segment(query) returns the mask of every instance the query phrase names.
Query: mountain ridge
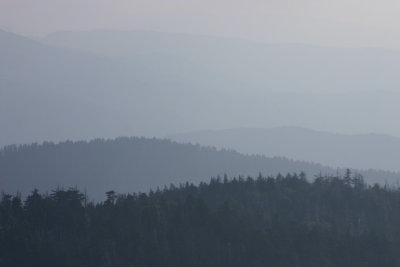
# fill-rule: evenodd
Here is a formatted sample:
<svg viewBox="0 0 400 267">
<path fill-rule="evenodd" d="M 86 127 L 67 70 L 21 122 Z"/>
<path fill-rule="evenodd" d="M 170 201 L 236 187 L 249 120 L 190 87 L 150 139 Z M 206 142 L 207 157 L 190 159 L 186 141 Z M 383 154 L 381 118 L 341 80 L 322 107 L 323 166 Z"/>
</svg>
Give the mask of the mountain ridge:
<svg viewBox="0 0 400 267">
<path fill-rule="evenodd" d="M 103 55 L 41 43 L 36 40 L 31 48 L 32 40 L 17 37 L 22 44 L 7 47 L 4 39 L 9 34 L 3 34 L 0 43 L 0 122 L 5 133 L 0 136 L 0 147 L 9 144 L 48 140 L 54 141 L 87 139 L 88 135 L 104 137 L 129 136 L 164 136 L 168 134 L 204 129 L 232 128 L 238 125 L 243 126 L 271 127 L 283 125 L 298 125 L 330 131 L 382 132 L 400 136 L 400 128 L 392 114 L 400 113 L 398 102 L 400 93 L 390 92 L 392 87 L 400 88 L 400 80 L 397 74 L 397 67 L 400 57 L 370 53 L 377 50 L 363 50 L 359 53 L 354 53 L 350 50 L 337 56 L 338 51 L 322 55 L 318 47 L 309 46 L 298 49 L 291 48 L 268 50 L 258 50 L 242 41 L 238 44 L 216 38 L 212 42 L 199 36 L 183 40 L 164 32 L 164 43 L 158 43 L 158 35 L 153 34 L 145 38 L 137 37 L 141 41 L 133 46 L 127 41 L 125 49 L 115 49 L 97 41 L 88 46 L 89 50 L 105 47 L 124 56 L 132 51 L 138 54 L 132 59 L 107 58 Z M 38 112 L 33 106 L 50 106 L 48 105 L 71 107 L 65 114 L 54 112 L 50 114 Z M 110 123 L 112 129 L 90 128 L 91 122 L 100 120 L 104 113 L 104 124 Z M 47 123 L 52 116 L 58 116 L 66 123 L 60 130 Z M 45 130 L 49 135 L 31 135 L 28 140 L 18 137 L 18 133 L 36 133 Z M 18 108 L 18 123 L 9 121 L 14 115 L 15 109 L 7 103 L 14 103 Z M 28 97 L 17 97 L 25 92 L 39 96 L 33 101 Z M 118 45 L 122 43 L 118 38 L 128 38 L 122 32 L 122 37 L 107 40 Z M 349 85 L 352 92 L 343 93 Z M 354 84 L 346 82 L 346 77 L 353 80 Z M 151 49 L 155 53 L 141 53 Z M 82 115 L 68 117 L 69 113 Z M 355 64 L 347 65 L 349 60 Z"/>
<path fill-rule="evenodd" d="M 270 156 L 282 156 L 297 160 L 302 160 L 316 162 L 326 165 L 338 167 L 350 166 L 363 169 L 384 169 L 392 171 L 400 171 L 400 167 L 398 163 L 398 158 L 400 158 L 400 138 L 391 135 L 370 133 L 364 134 L 348 134 L 332 133 L 324 131 L 317 131 L 302 127 L 278 127 L 274 128 L 235 128 L 223 130 L 211 131 L 200 131 L 166 136 L 175 141 L 197 143 L 202 145 L 213 146 L 220 148 L 232 148 L 242 153 L 255 154 L 260 154 Z"/>
<path fill-rule="evenodd" d="M 260 172 L 265 176 L 290 173 L 299 173 L 303 171 L 311 178 L 317 175 L 336 175 L 340 173 L 344 174 L 346 170 L 327 167 L 319 164 L 274 157 L 244 155 L 232 150 L 220 150 L 215 148 L 189 144 L 182 144 L 164 139 L 136 137 L 126 138 L 121 137 L 116 139 L 96 139 L 88 142 L 84 141 L 75 142 L 69 141 L 58 143 L 47 143 L 16 146 L 7 146 L 0 151 L 0 188 L 7 192 L 20 192 L 24 195 L 35 188 L 41 191 L 51 191 L 58 187 L 68 188 L 76 186 L 81 189 L 90 189 L 87 194 L 96 199 L 102 199 L 105 192 L 112 189 L 122 193 L 137 191 L 146 191 L 174 183 L 178 184 L 187 182 L 196 183 L 208 180 L 212 177 L 226 174 L 230 177 L 245 176 L 257 176 Z M 352 170 L 365 176 L 366 182 L 394 185 L 400 179 L 400 173 L 371 170 Z"/>
</svg>

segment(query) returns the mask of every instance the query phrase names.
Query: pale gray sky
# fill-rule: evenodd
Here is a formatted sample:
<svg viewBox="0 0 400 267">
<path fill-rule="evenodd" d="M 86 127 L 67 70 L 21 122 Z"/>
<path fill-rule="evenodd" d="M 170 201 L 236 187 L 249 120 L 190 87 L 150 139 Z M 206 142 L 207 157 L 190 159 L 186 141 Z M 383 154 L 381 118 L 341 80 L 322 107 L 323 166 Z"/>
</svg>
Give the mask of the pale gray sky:
<svg viewBox="0 0 400 267">
<path fill-rule="evenodd" d="M 26 35 L 43 35 L 51 32 L 63 30 L 116 29 L 143 29 L 165 31 L 208 34 L 248 38 L 259 41 L 276 42 L 302 42 L 320 44 L 354 46 L 379 46 L 400 49 L 400 39 L 399 35 L 400 23 L 400 1 L 395 0 L 213 0 L 0 0 L 0 29 L 6 30 Z"/>
</svg>

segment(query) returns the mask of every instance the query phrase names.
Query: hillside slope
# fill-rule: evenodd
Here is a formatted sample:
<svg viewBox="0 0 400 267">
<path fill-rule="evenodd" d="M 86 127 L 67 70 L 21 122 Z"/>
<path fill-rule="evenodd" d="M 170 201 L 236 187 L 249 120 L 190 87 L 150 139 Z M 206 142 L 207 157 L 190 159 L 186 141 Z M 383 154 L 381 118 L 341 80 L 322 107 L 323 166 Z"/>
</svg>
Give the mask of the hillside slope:
<svg viewBox="0 0 400 267">
<path fill-rule="evenodd" d="M 379 134 L 363 134 L 357 135 L 335 134 L 298 127 L 279 127 L 277 128 L 242 128 L 213 131 L 201 131 L 171 135 L 167 136 L 175 141 L 196 143 L 207 146 L 214 146 L 218 148 L 234 149 L 242 153 L 285 157 L 297 160 L 301 160 L 315 162 L 331 166 L 359 168 L 362 169 L 381 169 L 393 171 L 400 171 L 400 138 Z"/>
<path fill-rule="evenodd" d="M 52 190 L 59 186 L 64 188 L 76 186 L 81 189 L 87 189 L 89 195 L 97 199 L 102 199 L 106 191 L 112 189 L 122 193 L 144 191 L 151 189 L 162 188 L 166 185 L 183 183 L 187 181 L 195 183 L 208 180 L 213 176 L 226 174 L 231 177 L 241 175 L 245 176 L 250 175 L 255 176 L 261 173 L 265 175 L 275 175 L 279 173 L 291 173 L 304 171 L 311 178 L 319 174 L 329 174 L 344 173 L 344 170 L 338 170 L 316 164 L 289 160 L 282 158 L 270 158 L 262 156 L 245 156 L 234 151 L 222 150 L 186 144 L 180 144 L 166 140 L 139 138 L 120 138 L 113 140 L 105 140 L 99 139 L 88 142 L 65 142 L 57 144 L 49 143 L 20 146 L 10 146 L 0 151 L 0 189 L 6 192 L 15 192 L 19 191 L 25 194 L 34 188 L 45 190 Z M 368 182 L 394 183 L 400 176 L 394 173 L 374 171 L 362 172 Z"/>
</svg>

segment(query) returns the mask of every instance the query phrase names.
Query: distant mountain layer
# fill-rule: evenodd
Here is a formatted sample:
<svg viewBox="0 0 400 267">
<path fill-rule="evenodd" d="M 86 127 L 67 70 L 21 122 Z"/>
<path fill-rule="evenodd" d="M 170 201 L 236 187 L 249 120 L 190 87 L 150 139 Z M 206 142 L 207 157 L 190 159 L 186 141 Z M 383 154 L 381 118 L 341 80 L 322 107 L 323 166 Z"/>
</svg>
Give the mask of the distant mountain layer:
<svg viewBox="0 0 400 267">
<path fill-rule="evenodd" d="M 365 48 L 351 49 L 300 44 L 264 44 L 238 39 L 196 35 L 143 31 L 116 31 L 98 30 L 96 31 L 68 31 L 54 33 L 40 40 L 47 44 L 84 51 L 127 62 L 140 62 L 144 68 L 148 68 L 164 74 L 175 74 L 183 80 L 192 81 L 232 89 L 226 86 L 238 88 L 242 86 L 261 89 L 298 91 L 305 90 L 329 92 L 329 91 L 380 90 L 399 90 L 400 78 L 397 74 L 397 67 L 400 60 L 400 52 L 374 48 Z"/>
<path fill-rule="evenodd" d="M 44 141 L 85 140 L 96 137 L 137 136 L 164 136 L 170 133 L 187 132 L 202 129 L 219 129 L 239 127 L 273 127 L 285 125 L 297 125 L 330 131 L 353 132 L 382 132 L 400 136 L 400 127 L 394 114 L 400 114 L 400 100 L 399 52 L 379 49 L 350 49 L 292 44 L 259 44 L 243 40 L 203 36 L 167 33 L 134 31 L 130 32 L 108 31 L 60 32 L 37 41 L 0 30 L 0 146 Z"/>
<path fill-rule="evenodd" d="M 286 157 L 297 160 L 302 160 L 321 163 L 331 166 L 350 167 L 364 169 L 383 169 L 393 171 L 400 171 L 400 138 L 384 135 L 375 134 L 353 135 L 335 134 L 323 132 L 297 127 L 281 127 L 277 128 L 261 129 L 255 128 L 245 128 L 214 131 L 201 131 L 167 136 L 175 141 L 197 143 L 203 145 L 234 149 L 242 153 Z"/>
<path fill-rule="evenodd" d="M 226 174 L 230 176 L 247 175 L 255 176 L 259 174 L 270 175 L 282 174 L 305 171 L 310 179 L 319 174 L 331 174 L 344 173 L 344 169 L 338 170 L 320 165 L 281 158 L 272 158 L 261 156 L 248 156 L 229 150 L 220 150 L 188 144 L 180 144 L 166 140 L 139 138 L 120 138 L 113 140 L 104 140 L 100 139 L 87 142 L 65 142 L 57 144 L 49 143 L 20 146 L 10 146 L 0 151 L 0 189 L 6 192 L 21 192 L 25 194 L 36 187 L 42 191 L 63 187 L 78 186 L 81 190 L 88 189 L 88 195 L 96 199 L 102 199 L 106 191 L 112 189 L 121 193 L 143 191 L 171 184 L 183 183 L 187 181 L 195 183 L 208 180 L 213 176 Z M 387 172 L 372 171 L 360 171 L 365 177 L 367 182 L 394 183 L 400 178 L 399 174 Z"/>
</svg>

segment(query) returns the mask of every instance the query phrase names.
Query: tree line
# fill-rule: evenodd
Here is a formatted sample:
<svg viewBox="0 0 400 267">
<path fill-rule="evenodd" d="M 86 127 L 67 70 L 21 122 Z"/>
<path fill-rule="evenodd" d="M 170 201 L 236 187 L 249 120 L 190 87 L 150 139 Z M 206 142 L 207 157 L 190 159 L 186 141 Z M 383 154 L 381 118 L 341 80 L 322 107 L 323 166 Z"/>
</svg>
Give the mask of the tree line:
<svg viewBox="0 0 400 267">
<path fill-rule="evenodd" d="M 267 157 L 260 155 L 244 155 L 232 150 L 226 150 L 189 144 L 182 144 L 163 139 L 131 137 L 123 137 L 114 139 L 97 139 L 89 141 L 67 141 L 59 143 L 45 142 L 41 144 L 19 145 L 8 146 L 0 150 L 0 188 L 7 192 L 21 192 L 25 197 L 35 187 L 42 191 L 50 191 L 58 186 L 67 188 L 76 186 L 81 189 L 86 189 L 89 196 L 96 200 L 104 200 L 104 192 L 112 189 L 121 193 L 127 193 L 131 191 L 147 191 L 158 186 L 183 183 L 187 181 L 197 184 L 213 176 L 226 174 L 230 177 L 241 175 L 256 177 L 260 172 L 267 176 L 275 176 L 279 173 L 299 173 L 303 171 L 312 176 L 320 173 L 329 175 L 344 174 L 346 169 L 337 169 L 306 162 L 296 161 L 283 158 Z M 378 182 L 382 184 L 395 184 L 400 178 L 400 173 L 393 173 L 382 171 L 366 170 L 360 172 L 368 183 Z"/>
<path fill-rule="evenodd" d="M 239 177 L 230 179 L 226 176 L 214 178 L 197 186 L 189 183 L 174 185 L 145 193 L 119 194 L 113 191 L 106 192 L 106 201 L 96 203 L 88 201 L 84 193 L 74 188 L 55 190 L 49 193 L 41 193 L 35 190 L 24 199 L 17 195 L 3 194 L 0 203 L 0 266 L 209 266 L 276 266 L 287 267 L 300 266 L 309 267 L 340 266 L 345 267 L 400 266 L 400 190 L 378 185 L 366 185 L 361 175 L 352 175 L 349 170 L 343 177 L 331 176 L 318 176 L 312 182 L 308 181 L 304 173 L 252 178 Z"/>
</svg>

